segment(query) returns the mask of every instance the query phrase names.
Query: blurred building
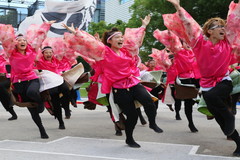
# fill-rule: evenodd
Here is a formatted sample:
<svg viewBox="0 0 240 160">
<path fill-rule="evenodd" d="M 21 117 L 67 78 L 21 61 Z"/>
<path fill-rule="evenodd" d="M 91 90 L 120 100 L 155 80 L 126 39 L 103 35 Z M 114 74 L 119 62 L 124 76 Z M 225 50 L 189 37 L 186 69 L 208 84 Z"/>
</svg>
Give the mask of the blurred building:
<svg viewBox="0 0 240 160">
<path fill-rule="evenodd" d="M 37 9 L 44 8 L 44 4 L 45 0 L 0 0 L 0 23 L 5 24 L 9 24 L 13 25 L 13 27 L 17 28 L 21 21 L 25 19 L 24 18 L 28 16 L 32 16 Z M 94 22 L 98 22 L 105 19 L 105 0 L 97 0 L 97 6 L 96 10 L 94 14 L 93 20 Z M 73 0 L 63 0 L 66 1 L 75 1 Z"/>
<path fill-rule="evenodd" d="M 134 3 L 134 0 L 105 0 L 105 21 L 108 23 L 114 23 L 118 20 L 121 20 L 125 22 L 129 22 L 128 21 L 131 17 L 132 13 L 129 11 L 129 7 Z"/>
</svg>

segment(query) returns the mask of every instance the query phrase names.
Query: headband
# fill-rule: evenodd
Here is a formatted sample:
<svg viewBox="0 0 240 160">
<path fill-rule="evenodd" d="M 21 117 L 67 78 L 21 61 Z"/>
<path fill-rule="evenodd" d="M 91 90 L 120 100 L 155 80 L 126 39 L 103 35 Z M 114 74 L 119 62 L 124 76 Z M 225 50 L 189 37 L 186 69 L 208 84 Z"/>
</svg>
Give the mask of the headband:
<svg viewBox="0 0 240 160">
<path fill-rule="evenodd" d="M 19 35 L 15 38 L 17 41 L 18 38 L 23 37 L 24 39 L 24 36 L 23 35 Z"/>
<path fill-rule="evenodd" d="M 49 49 L 52 49 L 52 47 L 48 46 L 44 47 L 42 50 L 42 54 L 45 50 Z"/>
<path fill-rule="evenodd" d="M 123 32 L 116 32 L 114 33 L 110 36 L 107 38 L 107 43 L 108 43 L 110 39 L 114 36 L 118 34 L 121 34 Z"/>
</svg>

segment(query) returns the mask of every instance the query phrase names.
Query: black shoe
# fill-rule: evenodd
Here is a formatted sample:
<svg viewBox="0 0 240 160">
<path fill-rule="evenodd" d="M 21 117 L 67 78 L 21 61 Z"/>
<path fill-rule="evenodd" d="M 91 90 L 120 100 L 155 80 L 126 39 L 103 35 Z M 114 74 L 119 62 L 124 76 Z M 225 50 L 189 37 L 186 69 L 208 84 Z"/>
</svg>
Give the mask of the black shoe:
<svg viewBox="0 0 240 160">
<path fill-rule="evenodd" d="M 60 124 L 59 127 L 59 129 L 65 129 L 65 125 L 64 124 Z"/>
<path fill-rule="evenodd" d="M 175 116 L 176 120 L 182 120 L 180 116 L 181 115 L 177 115 Z"/>
<path fill-rule="evenodd" d="M 8 119 L 9 121 L 14 120 L 18 119 L 17 118 L 17 116 L 13 116 Z"/>
<path fill-rule="evenodd" d="M 130 140 L 126 140 L 126 145 L 127 143 L 129 147 L 136 148 L 140 148 L 141 146 L 133 140 L 129 141 Z"/>
<path fill-rule="evenodd" d="M 121 130 L 117 130 L 115 134 L 117 136 L 122 136 L 122 131 Z"/>
<path fill-rule="evenodd" d="M 71 110 L 68 111 L 70 112 L 66 112 L 65 115 L 65 119 L 70 119 L 71 115 Z"/>
<path fill-rule="evenodd" d="M 147 123 L 145 119 L 143 118 L 144 119 L 140 118 L 140 121 L 142 125 L 146 125 Z"/>
<path fill-rule="evenodd" d="M 191 132 L 195 133 L 199 131 L 198 130 L 194 125 L 188 125 L 191 131 Z"/>
<path fill-rule="evenodd" d="M 48 139 L 50 137 L 46 134 L 48 133 L 41 133 L 41 138 L 44 139 Z"/>
<path fill-rule="evenodd" d="M 149 125 L 149 128 L 153 129 L 154 131 L 158 133 L 162 133 L 164 131 L 155 124 L 153 125 Z"/>
<path fill-rule="evenodd" d="M 240 152 L 235 152 L 237 151 L 233 152 L 233 156 L 240 157 Z"/>
</svg>

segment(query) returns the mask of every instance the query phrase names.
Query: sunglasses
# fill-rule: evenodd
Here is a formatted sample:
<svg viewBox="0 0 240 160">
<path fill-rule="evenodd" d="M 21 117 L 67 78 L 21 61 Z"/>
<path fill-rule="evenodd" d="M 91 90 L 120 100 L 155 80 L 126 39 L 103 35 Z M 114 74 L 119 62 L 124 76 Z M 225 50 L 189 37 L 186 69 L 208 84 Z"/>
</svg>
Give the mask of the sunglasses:
<svg viewBox="0 0 240 160">
<path fill-rule="evenodd" d="M 217 25 L 210 27 L 209 30 L 212 30 L 218 28 L 224 28 L 226 26 L 222 25 Z"/>
</svg>

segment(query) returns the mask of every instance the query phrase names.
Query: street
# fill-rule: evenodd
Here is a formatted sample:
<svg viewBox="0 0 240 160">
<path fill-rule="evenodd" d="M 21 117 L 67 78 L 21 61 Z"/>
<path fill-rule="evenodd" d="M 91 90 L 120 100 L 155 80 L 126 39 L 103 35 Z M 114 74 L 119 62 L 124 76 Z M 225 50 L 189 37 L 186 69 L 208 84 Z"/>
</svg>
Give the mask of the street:
<svg viewBox="0 0 240 160">
<path fill-rule="evenodd" d="M 71 119 L 64 119 L 66 130 L 58 130 L 58 121 L 45 110 L 41 115 L 44 126 L 50 138 L 41 140 L 39 132 L 36 126 L 33 122 L 27 109 L 14 106 L 15 111 L 18 115 L 18 119 L 14 121 L 8 121 L 10 114 L 0 105 L 0 159 L 3 160 L 39 160 L 51 160 L 55 159 L 62 160 L 68 159 L 69 160 L 90 160 L 107 159 L 111 160 L 138 159 L 184 160 L 193 160 L 240 159 L 232 157 L 232 153 L 235 149 L 235 145 L 233 141 L 228 141 L 221 131 L 215 120 L 207 120 L 206 117 L 197 111 L 197 105 L 194 106 L 193 117 L 195 125 L 199 131 L 198 133 L 191 133 L 189 129 L 186 117 L 184 113 L 184 106 L 180 112 L 182 120 L 179 121 L 175 120 L 175 113 L 169 110 L 166 105 L 160 103 L 158 111 L 157 120 L 159 127 L 163 129 L 164 133 L 156 133 L 146 125 L 142 126 L 139 120 L 134 132 L 134 139 L 141 145 L 141 149 L 130 148 L 125 143 L 125 134 L 122 136 L 115 136 L 114 126 L 109 117 L 106 107 L 98 106 L 94 111 L 83 109 L 83 104 L 78 104 L 78 109 L 71 106 L 72 114 Z M 236 120 L 236 129 L 240 130 L 240 117 L 237 113 Z M 146 118 L 144 111 L 143 116 Z"/>
</svg>

